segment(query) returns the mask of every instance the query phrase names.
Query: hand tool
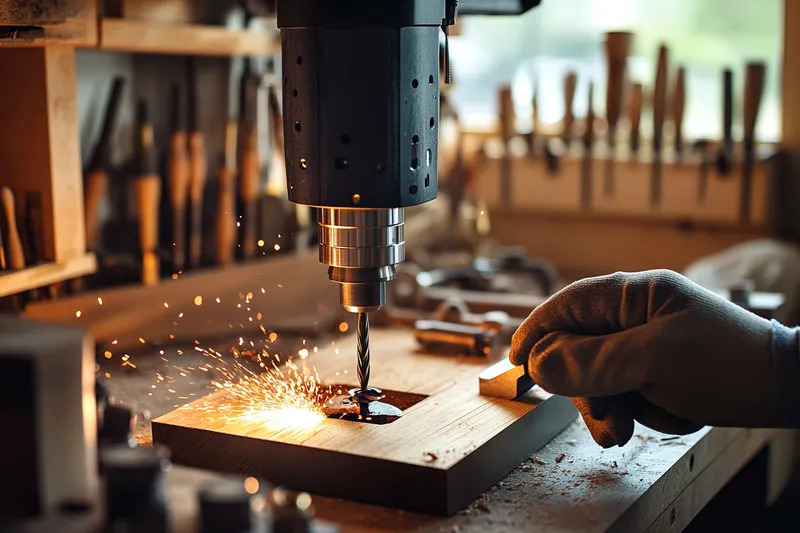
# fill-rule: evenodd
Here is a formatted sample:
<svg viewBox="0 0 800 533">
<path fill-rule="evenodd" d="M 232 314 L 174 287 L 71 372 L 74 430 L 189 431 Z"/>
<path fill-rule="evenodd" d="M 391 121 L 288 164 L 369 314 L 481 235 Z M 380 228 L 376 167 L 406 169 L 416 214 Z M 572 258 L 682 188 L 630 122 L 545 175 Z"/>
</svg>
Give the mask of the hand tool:
<svg viewBox="0 0 800 533">
<path fill-rule="evenodd" d="M 215 221 L 215 263 L 220 266 L 232 264 L 236 242 L 236 214 L 235 185 L 238 127 L 236 121 L 230 121 L 226 127 L 225 142 L 225 152 L 224 161 L 220 169 L 218 177 L 217 206 L 217 213 Z"/>
<path fill-rule="evenodd" d="M 96 144 L 91 158 L 86 169 L 86 174 L 84 182 L 86 239 L 87 249 L 96 251 L 100 246 L 100 206 L 108 193 L 108 186 L 110 166 L 111 137 L 115 128 L 122 92 L 125 85 L 125 78 L 115 77 L 112 82 L 111 90 L 106 107 L 103 125 L 100 136 Z"/>
<path fill-rule="evenodd" d="M 668 50 L 665 45 L 660 45 L 659 50 L 655 84 L 653 94 L 653 154 L 651 184 L 651 203 L 654 208 L 659 205 L 661 196 L 662 160 L 663 128 L 667 103 L 667 86 Z"/>
<path fill-rule="evenodd" d="M 240 221 L 240 249 L 242 258 L 248 260 L 253 258 L 257 249 L 258 203 L 261 182 L 256 113 L 257 102 L 256 98 L 257 90 L 249 58 L 245 58 L 245 65 L 240 84 L 240 115 L 239 144 L 238 185 L 239 197 L 242 207 Z"/>
<path fill-rule="evenodd" d="M 337 9 L 327 0 L 277 0 L 277 11 L 281 40 L 284 89 L 283 110 L 287 188 L 290 202 L 318 208 L 320 262 L 329 266 L 328 277 L 340 285 L 340 302 L 349 312 L 364 313 L 378 309 L 385 303 L 386 284 L 396 276 L 396 265 L 405 260 L 404 209 L 436 199 L 438 188 L 439 49 L 441 32 L 456 24 L 458 0 L 400 0 L 389 4 L 358 0 L 346 10 Z M 449 48 L 445 46 L 445 82 L 450 83 Z M 380 90 L 364 92 L 365 79 Z M 369 28 L 369 41 L 365 40 L 363 28 Z M 491 2 L 482 2 L 484 7 L 491 12 Z"/>
<path fill-rule="evenodd" d="M 638 158 L 640 139 L 640 128 L 643 100 L 643 85 L 640 83 L 633 83 L 630 89 L 629 102 L 630 139 L 629 144 L 631 153 L 634 159 Z"/>
<path fill-rule="evenodd" d="M 152 124 L 149 122 L 147 105 L 144 100 L 139 100 L 137 108 L 137 129 L 136 156 L 137 172 L 132 181 L 133 188 L 138 210 L 140 251 L 142 255 L 142 281 L 144 285 L 154 285 L 158 283 L 160 276 L 159 241 L 159 209 L 161 197 L 161 179 L 157 171 L 157 158 Z"/>
<path fill-rule="evenodd" d="M 531 127 L 531 132 L 529 138 L 529 155 L 532 157 L 536 155 L 536 138 L 538 133 L 539 119 L 538 92 L 538 85 L 534 79 L 533 84 L 533 91 L 531 103 L 532 104 Z"/>
<path fill-rule="evenodd" d="M 686 95 L 685 76 L 685 69 L 682 65 L 677 71 L 675 88 L 671 100 L 672 119 L 674 128 L 674 146 L 676 157 L 680 161 L 683 151 L 683 125 Z"/>
<path fill-rule="evenodd" d="M 573 110 L 575 93 L 577 84 L 577 75 L 573 70 L 566 74 L 564 81 L 564 87 L 565 111 L 562 123 L 562 139 L 568 151 L 571 144 L 574 124 L 574 114 Z"/>
<path fill-rule="evenodd" d="M 624 93 L 624 88 L 628 58 L 631 52 L 633 34 L 626 32 L 608 32 L 606 36 L 607 81 L 606 102 L 606 113 L 608 125 L 608 151 L 605 170 L 605 194 L 610 198 L 614 193 L 613 167 L 615 159 L 617 128 L 622 109 Z"/>
<path fill-rule="evenodd" d="M 595 116 L 593 107 L 594 93 L 594 83 L 590 81 L 588 91 L 588 103 L 587 112 L 585 120 L 585 129 L 583 135 L 583 140 L 584 152 L 582 166 L 582 181 L 581 185 L 582 201 L 582 206 L 586 209 L 591 208 L 592 198 L 593 161 L 594 126 Z"/>
<path fill-rule="evenodd" d="M 189 156 L 187 150 L 187 139 L 183 121 L 182 104 L 179 85 L 175 84 L 172 88 L 171 96 L 172 118 L 172 131 L 168 167 L 168 180 L 171 206 L 172 210 L 172 267 L 174 272 L 180 272 L 185 268 L 186 248 L 185 236 L 186 232 L 186 207 L 190 174 Z"/>
<path fill-rule="evenodd" d="M 189 255 L 189 265 L 194 269 L 200 268 L 202 260 L 203 232 L 203 216 L 204 194 L 208 170 L 204 135 L 199 124 L 199 108 L 198 97 L 199 85 L 196 76 L 196 58 L 189 56 L 187 65 L 188 89 L 188 118 L 187 125 L 188 129 L 189 167 L 190 226 Z"/>
<path fill-rule="evenodd" d="M 479 357 L 487 357 L 491 352 L 497 338 L 497 331 L 491 328 L 434 320 L 417 320 L 414 326 L 414 334 L 417 341 L 423 349 L 434 352 L 455 353 Z"/>
<path fill-rule="evenodd" d="M 705 203 L 707 192 L 708 172 L 712 162 L 709 153 L 710 141 L 706 139 L 701 139 L 695 142 L 693 151 L 696 153 L 699 152 L 701 157 L 701 162 L 699 170 L 698 195 L 698 203 Z"/>
<path fill-rule="evenodd" d="M 717 171 L 721 176 L 726 176 L 732 171 L 733 163 L 733 150 L 734 150 L 732 133 L 733 113 L 733 73 L 731 69 L 725 69 L 723 72 L 723 136 L 721 148 L 716 161 Z"/>
<path fill-rule="evenodd" d="M 500 134 L 503 144 L 503 154 L 500 162 L 501 166 L 500 175 L 500 196 L 502 204 L 507 206 L 511 202 L 512 186 L 512 157 L 509 150 L 509 144 L 515 133 L 515 113 L 512 90 L 510 86 L 504 86 L 500 88 L 498 95 L 499 101 L 499 122 Z"/>
<path fill-rule="evenodd" d="M 753 172 L 756 156 L 755 133 L 761 102 L 763 96 L 766 70 L 766 64 L 762 62 L 751 62 L 746 65 L 743 111 L 744 121 L 744 156 L 742 170 L 740 217 L 743 224 L 749 223 Z"/>
<path fill-rule="evenodd" d="M 535 384 L 528 374 L 525 366 L 521 366 L 513 365 L 506 356 L 500 361 L 486 368 L 479 376 L 479 389 L 480 395 L 509 400 L 513 400 L 521 396 L 530 390 Z"/>
</svg>

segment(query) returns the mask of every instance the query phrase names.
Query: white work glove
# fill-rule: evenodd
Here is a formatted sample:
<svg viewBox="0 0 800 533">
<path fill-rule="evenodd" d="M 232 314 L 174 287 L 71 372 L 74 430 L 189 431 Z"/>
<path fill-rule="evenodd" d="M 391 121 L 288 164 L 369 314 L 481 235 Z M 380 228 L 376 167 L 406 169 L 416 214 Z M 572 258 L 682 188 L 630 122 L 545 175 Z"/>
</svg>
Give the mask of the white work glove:
<svg viewBox="0 0 800 533">
<path fill-rule="evenodd" d="M 658 270 L 636 273 L 621 273 L 578 281 L 559 292 L 533 311 L 513 337 L 510 359 L 516 365 L 526 364 L 532 379 L 549 393 L 572 397 L 597 443 L 604 447 L 623 446 L 632 436 L 634 420 L 663 433 L 688 434 L 708 425 L 734 427 L 800 427 L 800 360 L 798 356 L 797 331 L 756 316 L 672 271 Z"/>
</svg>

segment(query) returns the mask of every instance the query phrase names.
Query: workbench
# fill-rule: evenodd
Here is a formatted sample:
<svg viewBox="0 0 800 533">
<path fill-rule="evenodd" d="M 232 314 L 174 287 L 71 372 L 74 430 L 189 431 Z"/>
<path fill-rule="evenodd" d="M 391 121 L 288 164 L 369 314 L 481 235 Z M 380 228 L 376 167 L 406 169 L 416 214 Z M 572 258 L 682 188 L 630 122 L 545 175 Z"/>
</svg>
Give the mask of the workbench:
<svg viewBox="0 0 800 533">
<path fill-rule="evenodd" d="M 450 518 L 438 518 L 320 497 L 314 499 L 317 517 L 341 524 L 343 532 L 400 531 L 437 531 L 470 532 L 531 530 L 545 532 L 597 532 L 680 531 L 735 475 L 768 445 L 770 449 L 767 471 L 766 500 L 773 504 L 790 476 L 795 433 L 786 431 L 707 428 L 695 434 L 679 438 L 671 437 L 638 426 L 630 443 L 626 447 L 604 450 L 595 444 L 579 419 L 571 426 L 465 510 Z M 122 368 L 108 360 L 102 367 L 115 368 L 113 377 L 107 382 L 119 400 L 128 403 L 133 399 L 138 407 L 149 411 L 154 418 L 172 410 L 202 384 L 196 380 L 193 385 L 179 380 L 171 386 L 175 392 L 167 396 L 151 388 L 153 372 L 162 362 L 158 358 L 132 355 L 137 369 Z M 197 488 L 217 474 L 176 466 L 168 473 L 167 486 L 175 533 L 193 533 Z M 189 366 L 202 355 L 187 353 L 182 356 L 181 364 Z M 149 440 L 148 428 L 142 426 L 137 437 L 144 442 Z M 291 340 L 285 338 L 285 349 L 291 350 Z"/>
</svg>

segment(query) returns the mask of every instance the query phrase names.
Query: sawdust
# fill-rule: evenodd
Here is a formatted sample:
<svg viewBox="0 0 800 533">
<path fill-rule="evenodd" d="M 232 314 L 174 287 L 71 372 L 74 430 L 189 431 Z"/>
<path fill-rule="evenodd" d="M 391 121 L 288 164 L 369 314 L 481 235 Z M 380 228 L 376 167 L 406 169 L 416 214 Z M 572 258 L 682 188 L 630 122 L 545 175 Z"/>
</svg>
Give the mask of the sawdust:
<svg viewBox="0 0 800 533">
<path fill-rule="evenodd" d="M 535 455 L 533 456 L 531 456 L 530 460 L 536 464 L 540 465 L 544 465 L 547 463 Z"/>
<path fill-rule="evenodd" d="M 562 453 L 555 458 L 555 462 L 557 463 L 561 463 L 566 456 L 566 454 Z"/>
</svg>

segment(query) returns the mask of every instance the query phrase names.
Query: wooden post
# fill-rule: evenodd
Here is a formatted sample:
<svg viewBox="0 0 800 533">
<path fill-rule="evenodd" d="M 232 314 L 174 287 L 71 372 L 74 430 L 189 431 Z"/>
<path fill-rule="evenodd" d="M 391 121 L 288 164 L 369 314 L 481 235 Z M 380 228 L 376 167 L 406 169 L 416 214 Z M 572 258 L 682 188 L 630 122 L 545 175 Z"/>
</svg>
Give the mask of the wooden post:
<svg viewBox="0 0 800 533">
<path fill-rule="evenodd" d="M 0 131 L 0 182 L 13 188 L 20 196 L 27 191 L 38 191 L 42 194 L 44 255 L 47 259 L 62 263 L 84 256 L 86 252 L 84 221 L 82 170 L 80 155 L 76 89 L 75 56 L 73 47 L 53 45 L 35 48 L 0 49 L 0 72 L 5 82 L 0 85 L 0 116 L 4 117 L 4 126 Z"/>
</svg>

